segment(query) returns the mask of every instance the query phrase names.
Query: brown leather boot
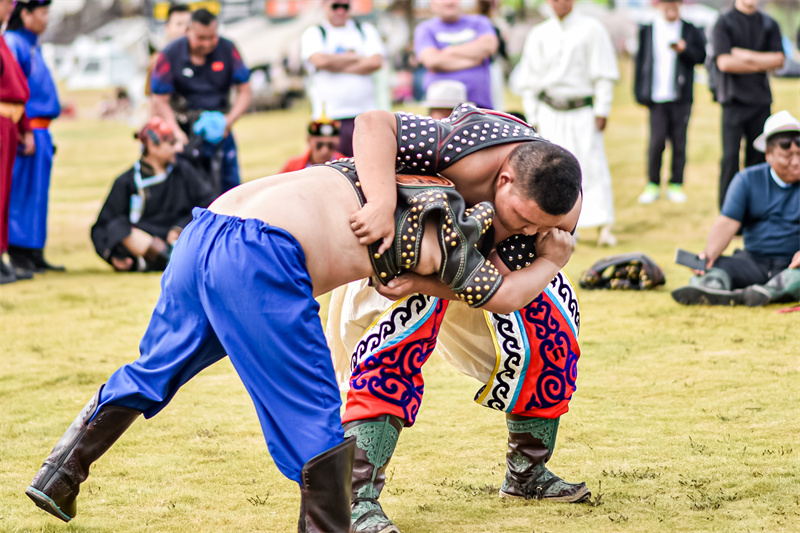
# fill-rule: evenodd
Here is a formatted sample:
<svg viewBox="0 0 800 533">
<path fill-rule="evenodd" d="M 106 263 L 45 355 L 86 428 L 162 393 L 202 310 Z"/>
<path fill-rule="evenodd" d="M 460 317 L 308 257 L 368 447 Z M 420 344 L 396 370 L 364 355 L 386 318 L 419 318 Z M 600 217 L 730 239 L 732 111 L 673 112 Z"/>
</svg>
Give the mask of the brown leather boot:
<svg viewBox="0 0 800 533">
<path fill-rule="evenodd" d="M 380 417 L 349 422 L 344 425 L 346 437 L 355 437 L 356 445 L 352 486 L 352 523 L 351 528 L 353 533 L 400 533 L 399 530 L 385 514 L 378 500 L 385 483 L 387 466 L 393 454 L 400 432 L 404 426 L 403 420 L 398 417 L 390 415 L 384 415 Z"/>
<path fill-rule="evenodd" d="M 548 470 L 545 466 L 553 452 L 559 419 L 549 419 L 526 417 L 507 414 L 507 423 L 509 430 L 506 477 L 499 492 L 500 498 L 543 499 L 554 501 L 576 503 L 588 500 L 592 494 L 583 482 L 576 484 L 566 482 Z"/>
<path fill-rule="evenodd" d="M 350 498 L 355 439 L 346 439 L 343 443 L 320 454 L 308 461 L 304 466 L 301 473 L 301 506 L 297 533 L 348 533 L 350 529 Z"/>
<path fill-rule="evenodd" d="M 86 480 L 91 465 L 122 435 L 142 412 L 126 407 L 107 405 L 97 410 L 101 387 L 78 416 L 59 441 L 25 492 L 41 509 L 66 522 L 75 517 L 77 508 L 76 501 L 81 483 Z"/>
</svg>

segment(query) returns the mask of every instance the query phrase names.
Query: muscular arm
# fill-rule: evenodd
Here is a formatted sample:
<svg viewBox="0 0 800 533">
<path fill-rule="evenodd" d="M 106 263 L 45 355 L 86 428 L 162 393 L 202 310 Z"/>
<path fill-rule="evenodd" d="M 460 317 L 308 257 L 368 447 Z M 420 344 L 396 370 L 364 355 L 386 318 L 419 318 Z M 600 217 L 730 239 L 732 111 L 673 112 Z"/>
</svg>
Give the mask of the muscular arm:
<svg viewBox="0 0 800 533">
<path fill-rule="evenodd" d="M 781 52 L 761 52 L 740 48 L 733 48 L 730 54 L 721 54 L 716 58 L 717 65 L 721 71 L 734 74 L 742 74 L 763 72 L 780 68 L 783 66 L 785 55 Z"/>
<path fill-rule="evenodd" d="M 711 268 L 716 260 L 728 246 L 741 225 L 740 222 L 720 214 L 711 227 L 704 252 L 701 254 L 706 260 L 706 268 Z"/>
<path fill-rule="evenodd" d="M 498 41 L 495 35 L 483 35 L 471 42 L 439 49 L 432 47 L 425 48 L 420 55 L 420 60 L 425 67 L 436 72 L 450 72 L 476 67 L 497 51 Z"/>
<path fill-rule="evenodd" d="M 367 245 L 382 239 L 380 250 L 381 254 L 391 245 L 394 237 L 394 212 L 397 200 L 395 165 L 395 159 L 397 155 L 397 127 L 395 114 L 385 111 L 369 111 L 356 116 L 353 140 L 353 150 L 361 187 L 367 201 L 366 205 L 351 216 L 351 226 L 361 245 Z"/>
<path fill-rule="evenodd" d="M 341 70 L 340 72 L 345 73 L 363 75 L 371 74 L 381 68 L 383 60 L 383 57 L 379 54 L 366 57 L 358 56 L 358 61 L 351 65 Z"/>
<path fill-rule="evenodd" d="M 233 125 L 246 111 L 251 103 L 252 95 L 252 90 L 249 81 L 236 86 L 237 95 L 234 104 L 229 112 L 226 116 L 226 128 L 230 129 Z"/>
</svg>

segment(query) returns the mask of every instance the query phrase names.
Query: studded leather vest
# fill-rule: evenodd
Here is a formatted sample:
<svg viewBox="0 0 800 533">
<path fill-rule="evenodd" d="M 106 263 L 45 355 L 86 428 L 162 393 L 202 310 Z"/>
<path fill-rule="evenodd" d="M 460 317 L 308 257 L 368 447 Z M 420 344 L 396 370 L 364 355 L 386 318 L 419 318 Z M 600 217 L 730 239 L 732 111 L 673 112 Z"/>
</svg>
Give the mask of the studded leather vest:
<svg viewBox="0 0 800 533">
<path fill-rule="evenodd" d="M 425 220 L 432 215 L 438 217 L 438 235 L 442 258 L 438 278 L 449 286 L 461 300 L 474 307 L 481 307 L 493 296 L 502 282 L 502 276 L 486 258 L 494 246 L 492 226 L 493 206 L 487 201 L 468 209 L 452 183 L 437 174 L 472 152 L 492 146 L 524 141 L 546 142 L 528 125 L 515 117 L 497 112 L 479 109 L 470 104 L 462 104 L 447 118 L 441 121 L 419 115 L 402 112 L 396 113 L 398 130 L 397 149 L 398 196 L 395 217 L 395 244 L 383 254 L 376 253 L 380 242 L 368 246 L 372 266 L 377 278 L 384 284 L 417 266 Z M 501 258 L 510 270 L 516 270 L 530 264 L 535 256 L 533 236 L 518 235 L 506 240 L 496 246 Z M 329 164 L 345 176 L 353 186 L 362 206 L 366 203 L 352 158 L 336 160 Z"/>
</svg>

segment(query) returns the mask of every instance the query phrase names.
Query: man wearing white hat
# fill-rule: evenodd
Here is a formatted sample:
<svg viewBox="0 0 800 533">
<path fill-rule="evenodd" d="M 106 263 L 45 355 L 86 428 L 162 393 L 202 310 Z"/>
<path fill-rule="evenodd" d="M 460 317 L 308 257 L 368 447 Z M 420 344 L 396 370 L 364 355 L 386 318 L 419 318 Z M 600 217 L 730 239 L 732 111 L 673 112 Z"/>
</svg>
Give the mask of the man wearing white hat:
<svg viewBox="0 0 800 533">
<path fill-rule="evenodd" d="M 736 174 L 729 188 L 720 214 L 711 227 L 705 250 L 699 255 L 706 260 L 706 269 L 691 279 L 690 284 L 673 291 L 672 297 L 681 304 L 733 305 L 737 304 L 758 305 L 769 302 L 800 299 L 800 235 L 800 122 L 787 111 L 781 111 L 766 119 L 763 132 L 753 142 L 754 148 L 765 153 L 766 163 L 747 168 Z M 730 257 L 721 255 L 741 227 L 744 240 L 744 250 L 737 249 Z"/>
</svg>

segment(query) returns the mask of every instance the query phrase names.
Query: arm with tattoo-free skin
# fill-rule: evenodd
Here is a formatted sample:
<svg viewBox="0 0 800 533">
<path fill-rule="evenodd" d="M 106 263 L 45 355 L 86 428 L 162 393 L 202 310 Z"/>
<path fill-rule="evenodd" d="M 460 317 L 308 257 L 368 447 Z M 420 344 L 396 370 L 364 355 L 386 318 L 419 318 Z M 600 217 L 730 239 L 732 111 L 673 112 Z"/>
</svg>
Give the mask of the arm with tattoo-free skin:
<svg viewBox="0 0 800 533">
<path fill-rule="evenodd" d="M 697 256 L 706 260 L 706 269 L 711 268 L 716 260 L 727 247 L 741 226 L 741 222 L 720 214 L 713 224 L 709 233 L 705 250 Z M 702 272 L 696 272 L 695 273 L 702 274 Z"/>
<path fill-rule="evenodd" d="M 734 74 L 741 74 L 765 72 L 781 68 L 784 63 L 785 57 L 782 52 L 762 52 L 741 48 L 733 47 L 730 54 L 720 54 L 717 58 L 717 65 L 721 71 Z"/>
<path fill-rule="evenodd" d="M 441 49 L 434 47 L 425 48 L 420 55 L 420 62 L 428 69 L 434 72 L 450 72 L 463 70 L 477 66 L 482 63 L 497 51 L 498 41 L 496 36 L 487 34 L 479 37 L 472 42 L 449 46 Z"/>
<path fill-rule="evenodd" d="M 394 214 L 397 200 L 395 162 L 397 154 L 397 127 L 395 114 L 385 111 L 369 111 L 356 116 L 353 140 L 353 148 L 359 179 L 367 203 L 350 217 L 351 228 L 363 246 L 382 240 L 379 250 L 381 254 L 392 245 L 395 231 Z"/>
<path fill-rule="evenodd" d="M 574 247 L 574 239 L 569 232 L 555 228 L 545 233 L 537 235 L 536 246 L 538 254 L 532 264 L 522 269 L 510 272 L 493 251 L 488 259 L 496 266 L 503 276 L 503 281 L 496 293 L 481 309 L 494 313 L 509 314 L 522 308 L 532 301 L 542 292 L 568 261 Z M 381 295 L 393 300 L 416 293 L 425 294 L 451 300 L 459 299 L 450 289 L 435 276 L 421 276 L 414 274 L 406 274 L 391 281 L 385 286 L 375 287 Z"/>
</svg>

